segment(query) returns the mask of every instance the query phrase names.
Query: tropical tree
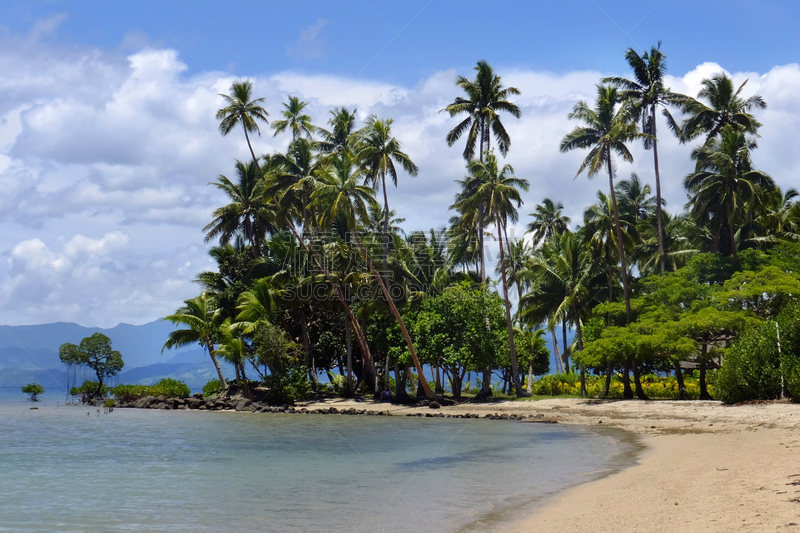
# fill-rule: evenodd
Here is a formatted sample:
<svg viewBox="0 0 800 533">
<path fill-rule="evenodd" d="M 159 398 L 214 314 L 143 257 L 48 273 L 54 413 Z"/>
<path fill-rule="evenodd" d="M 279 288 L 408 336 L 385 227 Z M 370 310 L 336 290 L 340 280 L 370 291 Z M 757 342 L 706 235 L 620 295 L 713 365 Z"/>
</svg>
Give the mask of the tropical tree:
<svg viewBox="0 0 800 533">
<path fill-rule="evenodd" d="M 396 188 L 398 175 L 395 163 L 399 165 L 411 176 L 416 176 L 419 169 L 406 153 L 401 150 L 400 142 L 392 136 L 391 131 L 392 119 L 381 120 L 374 115 L 367 119 L 365 128 L 361 132 L 359 136 L 359 150 L 357 156 L 365 172 L 365 179 L 375 190 L 382 189 L 384 202 L 383 241 L 383 269 L 386 273 L 389 253 L 389 208 L 386 181 L 387 173 Z"/>
<path fill-rule="evenodd" d="M 765 173 L 754 169 L 751 158 L 751 150 L 757 147 L 755 141 L 747 139 L 746 132 L 728 124 L 721 129 L 719 139 L 714 139 L 693 151 L 692 158 L 696 163 L 696 170 L 685 178 L 684 185 L 693 196 L 687 204 L 698 224 L 708 224 L 714 233 L 714 251 L 719 253 L 721 236 L 723 229 L 727 230 L 730 246 L 729 252 L 733 257 L 735 264 L 739 263 L 736 239 L 736 231 L 745 211 L 760 201 L 765 191 L 772 191 L 776 186 L 771 177 Z"/>
<path fill-rule="evenodd" d="M 579 167 L 576 177 L 586 169 L 590 178 L 605 169 L 608 173 L 610 194 L 614 217 L 614 224 L 621 267 L 621 274 L 626 313 L 629 318 L 631 313 L 628 272 L 623 235 L 618 206 L 615 194 L 613 152 L 626 161 L 632 162 L 634 158 L 624 143 L 645 138 L 649 135 L 638 132 L 635 123 L 631 122 L 630 109 L 622 104 L 618 89 L 608 86 L 597 86 L 598 94 L 594 110 L 582 101 L 576 104 L 569 118 L 582 121 L 585 126 L 580 126 L 564 137 L 559 148 L 564 153 L 579 148 L 591 150 Z M 641 399 L 645 398 L 639 379 L 638 365 L 633 364 L 637 395 Z"/>
<path fill-rule="evenodd" d="M 228 105 L 218 110 L 215 117 L 220 121 L 219 130 L 222 135 L 226 136 L 237 126 L 242 125 L 253 161 L 258 169 L 258 159 L 255 155 L 250 140 L 250 133 L 260 134 L 259 122 L 268 123 L 267 117 L 269 114 L 261 105 L 265 98 L 252 99 L 252 83 L 248 80 L 243 82 L 236 82 L 232 83 L 229 94 L 220 94 Z"/>
<path fill-rule="evenodd" d="M 537 204 L 533 213 L 529 214 L 533 219 L 528 225 L 526 233 L 531 233 L 533 236 L 533 242 L 534 246 L 539 245 L 540 243 L 549 241 L 552 237 L 560 235 L 569 230 L 570 218 L 562 214 L 564 206 L 562 202 L 555 202 L 549 198 L 545 198 L 541 204 Z"/>
<path fill-rule="evenodd" d="M 284 132 L 288 129 L 292 134 L 292 141 L 295 141 L 302 136 L 312 138 L 315 128 L 311 123 L 311 117 L 303 112 L 307 103 L 294 96 L 289 96 L 287 102 L 283 104 L 284 109 L 280 112 L 284 118 L 273 122 L 271 126 L 274 131 L 274 136 Z"/>
<path fill-rule="evenodd" d="M 82 340 L 79 345 L 67 343 L 61 345 L 59 349 L 60 360 L 67 365 L 84 365 L 94 371 L 97 377 L 97 388 L 93 395 L 95 398 L 103 395 L 103 384 L 104 378 L 115 375 L 123 368 L 124 363 L 119 351 L 112 350 L 111 341 L 108 337 L 98 332 Z"/>
<path fill-rule="evenodd" d="M 526 395 L 519 374 L 514 343 L 514 333 L 508 289 L 504 242 L 503 238 L 508 222 L 516 222 L 518 218 L 517 208 L 522 204 L 520 190 L 528 191 L 529 181 L 515 177 L 513 167 L 507 164 L 500 169 L 495 155 L 490 152 L 486 157 L 486 162 L 474 160 L 467 163 L 468 175 L 462 183 L 466 194 L 462 198 L 460 207 L 477 211 L 479 206 L 484 206 L 487 221 L 496 225 L 500 254 L 501 273 L 509 342 L 509 351 L 516 394 L 521 397 Z"/>
<path fill-rule="evenodd" d="M 328 122 L 331 128 L 330 131 L 320 127 L 315 130 L 321 139 L 315 143 L 315 148 L 322 153 L 327 154 L 334 152 L 353 152 L 355 145 L 356 119 L 355 114 L 356 110 L 351 111 L 341 106 L 330 111 L 331 117 Z"/>
<path fill-rule="evenodd" d="M 509 96 L 521 94 L 519 90 L 513 87 L 503 87 L 501 79 L 486 61 L 480 60 L 475 68 L 477 74 L 475 80 L 470 80 L 460 75 L 455 84 L 465 92 L 466 97 L 458 97 L 444 109 L 452 117 L 463 114 L 468 114 L 466 118 L 448 133 L 446 139 L 449 147 L 456 143 L 466 131 L 467 133 L 466 145 L 462 156 L 468 161 L 475 157 L 476 144 L 480 142 L 478 158 L 483 161 L 490 148 L 490 142 L 493 134 L 500 152 L 504 157 L 510 148 L 511 140 L 500 119 L 499 112 L 506 112 L 517 118 L 522 115 L 518 106 L 507 100 Z"/>
<path fill-rule="evenodd" d="M 721 73 L 702 81 L 702 88 L 698 94 L 698 100 L 689 100 L 685 103 L 683 111 L 689 116 L 683 123 L 681 127 L 681 140 L 685 142 L 706 134 L 706 144 L 720 134 L 726 125 L 743 132 L 756 135 L 761 124 L 749 111 L 757 109 L 766 109 L 767 105 L 763 98 L 759 95 L 755 95 L 745 98 L 740 95 L 748 80 L 735 89 L 733 80 L 725 74 Z M 701 99 L 705 99 L 708 103 L 703 103 Z"/>
<path fill-rule="evenodd" d="M 209 183 L 225 193 L 231 201 L 227 205 L 217 208 L 213 213 L 213 220 L 202 229 L 206 232 L 205 243 L 218 237 L 221 245 L 227 245 L 234 236 L 241 234 L 250 245 L 253 253 L 257 255 L 258 246 L 264 239 L 267 233 L 273 231 L 274 206 L 265 201 L 263 181 L 258 168 L 254 163 L 244 163 L 237 161 L 235 166 L 237 177 L 235 182 L 223 175 L 219 176 L 216 182 Z"/>
<path fill-rule="evenodd" d="M 199 296 L 185 301 L 183 306 L 173 314 L 167 316 L 162 320 L 172 322 L 173 324 L 186 326 L 186 329 L 179 329 L 171 333 L 162 350 L 180 347 L 192 344 L 198 343 L 206 349 L 214 365 L 223 389 L 227 389 L 228 385 L 215 354 L 215 337 L 218 331 L 217 316 L 218 312 L 210 295 L 204 292 Z"/>
<path fill-rule="evenodd" d="M 355 163 L 353 157 L 344 153 L 334 160 L 327 173 L 321 176 L 320 182 L 312 195 L 312 203 L 318 208 L 321 226 L 329 228 L 335 224 L 339 224 L 348 231 L 355 241 L 367 266 L 374 276 L 374 280 L 380 288 L 403 334 L 426 396 L 432 400 L 437 398 L 425 380 L 422 369 L 406 326 L 381 278 L 375 268 L 357 232 L 359 224 L 369 220 L 369 207 L 375 204 L 373 189 L 358 183 L 362 178 L 362 173 Z M 377 375 L 369 351 L 364 356 L 365 365 L 372 384 L 376 384 Z"/>
<path fill-rule="evenodd" d="M 673 92 L 665 86 L 666 64 L 666 56 L 660 49 L 660 42 L 658 45 L 640 55 L 630 47 L 627 51 L 625 57 L 634 74 L 634 80 L 617 77 L 604 78 L 602 83 L 607 83 L 622 89 L 621 97 L 630 104 L 632 120 L 641 122 L 641 131 L 651 136 L 644 138 L 644 148 L 653 150 L 656 191 L 656 214 L 658 242 L 661 259 L 661 270 L 665 272 L 667 267 L 662 222 L 662 202 L 660 173 L 658 155 L 658 143 L 656 114 L 659 107 L 672 133 L 680 137 L 681 129 L 670 112 L 669 107 L 683 107 L 694 104 L 689 97 Z"/>
</svg>

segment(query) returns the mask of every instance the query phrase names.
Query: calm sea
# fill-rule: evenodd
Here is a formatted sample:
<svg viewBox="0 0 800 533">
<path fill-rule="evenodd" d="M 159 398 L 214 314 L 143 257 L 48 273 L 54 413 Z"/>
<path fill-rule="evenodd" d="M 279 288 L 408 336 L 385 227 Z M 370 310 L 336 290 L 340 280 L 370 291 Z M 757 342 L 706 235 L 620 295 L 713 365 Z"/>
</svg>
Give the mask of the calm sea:
<svg viewBox="0 0 800 533">
<path fill-rule="evenodd" d="M 500 521 L 513 519 L 555 492 L 631 464 L 635 445 L 612 433 L 599 433 L 574 427 L 495 421 L 323 415 L 294 415 L 117 409 L 108 415 L 93 408 L 59 405 L 46 399 L 33 410 L 22 394 L 0 393 L 0 531 L 50 532 L 55 531 L 182 531 L 369 532 L 486 530 Z"/>
</svg>

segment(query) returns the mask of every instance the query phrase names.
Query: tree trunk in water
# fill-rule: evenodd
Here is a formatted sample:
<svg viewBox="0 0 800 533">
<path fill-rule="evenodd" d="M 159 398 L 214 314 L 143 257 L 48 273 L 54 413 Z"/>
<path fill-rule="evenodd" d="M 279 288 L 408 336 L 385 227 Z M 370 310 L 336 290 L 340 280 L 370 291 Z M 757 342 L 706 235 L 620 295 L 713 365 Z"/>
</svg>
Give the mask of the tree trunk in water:
<svg viewBox="0 0 800 533">
<path fill-rule="evenodd" d="M 511 315 L 511 308 L 508 293 L 508 289 L 503 241 L 502 227 L 499 215 L 496 218 L 500 252 L 500 263 L 501 269 L 506 318 L 509 341 L 509 351 L 515 390 L 517 397 L 523 397 L 527 396 L 526 391 L 522 388 L 518 366 L 515 347 L 513 325 Z"/>
<path fill-rule="evenodd" d="M 218 374 L 219 379 L 221 386 L 223 390 L 227 390 L 228 386 L 227 382 L 222 372 L 218 361 L 213 354 L 214 349 L 213 344 L 209 339 L 206 343 L 206 348 Z"/>
<path fill-rule="evenodd" d="M 630 363 L 633 371 L 636 395 L 639 400 L 649 400 L 649 399 L 644 392 L 641 384 L 639 368 L 638 362 L 632 358 Z"/>
<path fill-rule="evenodd" d="M 662 213 L 662 205 L 660 181 L 660 174 L 658 154 L 658 142 L 656 132 L 656 107 L 653 103 L 651 107 L 651 112 L 653 128 L 652 134 L 654 138 L 653 145 L 656 192 L 656 214 L 657 220 L 658 242 L 660 258 L 661 272 L 667 272 L 667 260 L 664 240 L 665 236 L 663 228 Z"/>
<path fill-rule="evenodd" d="M 688 397 L 683 378 L 683 374 L 680 365 L 680 361 L 675 361 L 674 366 L 675 375 L 679 390 L 679 400 L 687 400 Z"/>
<path fill-rule="evenodd" d="M 627 359 L 624 364 L 623 373 L 623 395 L 624 399 L 633 399 L 633 393 L 630 384 L 630 364 Z"/>
</svg>

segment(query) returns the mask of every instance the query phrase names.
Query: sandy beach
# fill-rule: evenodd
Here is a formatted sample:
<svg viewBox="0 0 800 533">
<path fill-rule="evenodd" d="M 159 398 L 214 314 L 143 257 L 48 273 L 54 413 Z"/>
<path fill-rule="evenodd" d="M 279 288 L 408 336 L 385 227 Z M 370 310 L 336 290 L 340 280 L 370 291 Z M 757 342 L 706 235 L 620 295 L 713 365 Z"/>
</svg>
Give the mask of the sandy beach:
<svg viewBox="0 0 800 533">
<path fill-rule="evenodd" d="M 391 411 L 393 415 L 425 413 L 540 416 L 532 420 L 622 429 L 636 435 L 645 447 L 636 465 L 604 478 L 577 486 L 557 495 L 523 520 L 502 526 L 502 533 L 553 532 L 661 532 L 800 531 L 800 406 L 782 402 L 723 407 L 719 402 L 635 401 L 611 401 L 564 399 L 534 401 L 467 404 L 432 409 L 346 400 L 304 403 L 305 408 L 337 407 Z"/>
</svg>

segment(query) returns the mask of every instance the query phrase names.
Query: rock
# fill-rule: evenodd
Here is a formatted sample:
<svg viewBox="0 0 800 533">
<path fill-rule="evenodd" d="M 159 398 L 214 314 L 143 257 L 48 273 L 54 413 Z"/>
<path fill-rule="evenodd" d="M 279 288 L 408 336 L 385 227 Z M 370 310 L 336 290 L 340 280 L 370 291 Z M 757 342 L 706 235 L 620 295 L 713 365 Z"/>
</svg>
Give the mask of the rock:
<svg viewBox="0 0 800 533">
<path fill-rule="evenodd" d="M 158 402 L 163 402 L 167 401 L 168 397 L 164 395 L 160 395 L 156 397 L 156 400 L 160 401 Z"/>
<path fill-rule="evenodd" d="M 206 410 L 208 409 L 206 405 L 205 404 L 203 405 L 199 405 L 201 406 L 197 409 L 200 410 Z"/>
<path fill-rule="evenodd" d="M 246 402 L 244 401 L 239 401 L 234 407 L 237 412 L 243 411 L 247 406 Z"/>
<path fill-rule="evenodd" d="M 150 407 L 151 404 L 155 402 L 156 399 L 152 396 L 147 396 L 136 400 L 133 406 L 140 409 Z"/>
<path fill-rule="evenodd" d="M 198 393 L 194 393 L 191 397 L 191 398 L 199 400 L 202 400 L 203 398 L 203 394 L 199 392 Z"/>
<path fill-rule="evenodd" d="M 429 401 L 428 407 L 432 409 L 438 409 L 442 406 L 436 401 L 431 401 L 430 403 Z"/>
</svg>

